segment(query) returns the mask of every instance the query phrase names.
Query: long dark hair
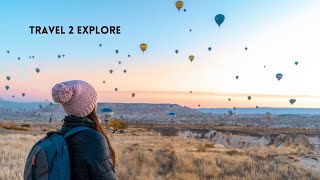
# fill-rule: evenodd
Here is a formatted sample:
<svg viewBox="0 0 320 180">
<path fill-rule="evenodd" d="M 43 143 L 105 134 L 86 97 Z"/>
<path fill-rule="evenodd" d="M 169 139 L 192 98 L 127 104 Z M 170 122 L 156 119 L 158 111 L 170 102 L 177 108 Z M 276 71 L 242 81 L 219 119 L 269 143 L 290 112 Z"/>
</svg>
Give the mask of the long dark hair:
<svg viewBox="0 0 320 180">
<path fill-rule="evenodd" d="M 114 167 L 116 162 L 115 159 L 115 152 L 111 145 L 110 141 L 100 122 L 101 122 L 96 112 L 96 107 L 95 107 L 92 112 L 88 115 L 86 117 L 94 121 L 95 123 L 94 129 L 101 133 L 105 138 L 109 147 L 109 151 L 113 162 Z"/>
</svg>

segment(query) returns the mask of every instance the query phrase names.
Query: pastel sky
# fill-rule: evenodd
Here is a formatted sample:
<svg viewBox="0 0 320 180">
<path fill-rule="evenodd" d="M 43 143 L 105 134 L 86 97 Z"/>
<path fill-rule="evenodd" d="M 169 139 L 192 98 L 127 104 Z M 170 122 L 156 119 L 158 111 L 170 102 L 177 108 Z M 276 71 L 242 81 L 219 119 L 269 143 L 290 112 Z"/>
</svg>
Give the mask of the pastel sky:
<svg viewBox="0 0 320 180">
<path fill-rule="evenodd" d="M 127 102 L 172 103 L 193 107 L 227 107 L 304 107 L 320 107 L 319 65 L 320 55 L 319 51 L 320 41 L 320 0 L 256 0 L 204 0 L 200 1 L 184 0 L 185 12 L 176 10 L 174 0 L 124 0 L 120 1 L 108 0 L 87 1 L 83 0 L 27 1 L 7 0 L 0 3 L 0 96 L 5 100 L 24 102 L 51 100 L 51 89 L 54 84 L 65 80 L 81 79 L 89 82 L 97 89 L 100 102 Z M 30 35 L 29 25 L 51 26 L 56 25 L 66 26 L 91 25 L 97 26 L 110 25 L 121 26 L 121 35 Z M 215 14 L 225 14 L 226 20 L 219 28 L 214 21 Z M 143 54 L 139 48 L 140 43 L 148 43 L 148 50 Z M 285 76 L 280 82 L 274 77 L 279 72 Z M 292 98 L 298 99 L 293 106 L 288 101 Z M 188 60 L 188 55 L 195 55 L 193 63 Z M 58 54 L 66 54 L 65 58 L 57 59 Z M 40 68 L 41 72 L 37 74 L 34 68 Z M 5 90 L 6 85 L 10 85 L 10 91 Z M 247 100 L 248 95 L 252 95 L 252 101 Z M 5 80 L 8 75 L 12 77 L 10 81 Z M 136 92 L 136 97 L 131 97 L 132 92 Z M 119 88 L 118 93 L 114 92 L 114 88 Z M 114 70 L 113 74 L 108 73 L 110 69 Z M 25 97 L 20 96 L 22 92 L 26 93 Z M 208 51 L 208 47 L 212 47 L 213 51 Z M 29 60 L 28 56 L 36 56 Z M 16 57 L 22 57 L 19 62 Z M 299 61 L 298 66 L 293 63 Z M 237 81 L 235 75 L 240 77 Z M 119 53 L 114 53 L 117 48 Z M 177 48 L 179 53 L 174 53 Z M 10 54 L 5 53 L 10 49 Z M 125 68 L 127 73 L 122 73 Z M 233 101 L 228 101 L 229 96 Z M 119 66 L 118 61 L 123 62 Z"/>
</svg>

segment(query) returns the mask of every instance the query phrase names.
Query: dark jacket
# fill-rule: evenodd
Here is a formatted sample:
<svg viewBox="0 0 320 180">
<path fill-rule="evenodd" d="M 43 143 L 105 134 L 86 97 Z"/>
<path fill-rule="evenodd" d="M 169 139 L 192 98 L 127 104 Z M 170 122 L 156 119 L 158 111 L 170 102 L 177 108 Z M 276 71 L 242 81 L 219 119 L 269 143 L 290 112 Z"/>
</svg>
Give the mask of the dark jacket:
<svg viewBox="0 0 320 180">
<path fill-rule="evenodd" d="M 66 139 L 70 155 L 71 167 L 71 176 L 73 180 L 112 180 L 116 179 L 114 168 L 109 150 L 108 145 L 103 135 L 99 132 L 93 129 L 82 131 L 71 136 Z M 86 126 L 92 128 L 96 124 L 91 120 L 85 117 L 84 118 L 72 116 L 65 116 L 64 123 L 60 131 L 62 133 L 66 132 L 72 128 L 78 126 Z"/>
</svg>

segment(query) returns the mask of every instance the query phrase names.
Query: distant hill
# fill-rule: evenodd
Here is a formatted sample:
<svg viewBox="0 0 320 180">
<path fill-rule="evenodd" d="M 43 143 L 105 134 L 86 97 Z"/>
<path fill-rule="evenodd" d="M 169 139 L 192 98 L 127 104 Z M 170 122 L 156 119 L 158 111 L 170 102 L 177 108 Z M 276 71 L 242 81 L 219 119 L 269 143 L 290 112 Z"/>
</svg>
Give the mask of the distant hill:
<svg viewBox="0 0 320 180">
<path fill-rule="evenodd" d="M 32 102 L 22 103 L 18 102 L 4 101 L 0 101 L 0 109 L 6 109 L 14 111 L 24 110 L 28 111 L 32 110 L 36 110 L 40 108 L 39 106 L 40 104 L 43 108 L 44 107 L 50 104 L 47 102 Z"/>
<path fill-rule="evenodd" d="M 234 110 L 231 108 L 202 108 L 198 109 L 198 111 L 203 113 L 220 114 L 228 113 L 229 110 L 231 110 L 235 113 L 240 114 L 264 114 L 267 112 L 269 112 L 273 114 L 301 114 L 316 115 L 320 114 L 320 108 L 276 108 L 263 107 L 259 108 L 238 108 L 235 110 Z"/>
</svg>

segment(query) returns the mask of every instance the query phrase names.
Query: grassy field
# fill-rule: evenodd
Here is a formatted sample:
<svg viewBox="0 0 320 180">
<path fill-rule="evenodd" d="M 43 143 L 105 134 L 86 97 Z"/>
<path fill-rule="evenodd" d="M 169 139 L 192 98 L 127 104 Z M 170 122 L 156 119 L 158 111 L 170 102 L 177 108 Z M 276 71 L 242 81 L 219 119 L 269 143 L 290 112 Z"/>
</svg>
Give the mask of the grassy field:
<svg viewBox="0 0 320 180">
<path fill-rule="evenodd" d="M 117 158 L 116 170 L 118 179 L 125 180 L 138 179 L 176 179 L 186 180 L 203 179 L 320 179 L 319 174 L 311 169 L 305 168 L 302 162 L 306 157 L 313 158 L 317 158 L 318 153 L 308 149 L 300 148 L 277 148 L 273 147 L 265 148 L 236 149 L 218 148 L 208 140 L 198 140 L 173 136 L 163 136 L 151 129 L 134 127 L 128 129 L 122 134 L 114 134 L 110 137 L 113 145 L 116 150 Z M 42 137 L 47 131 L 57 129 L 61 124 L 22 123 L 18 124 L 4 123 L 0 123 L 0 180 L 22 179 L 23 169 L 27 154 L 34 143 Z"/>
</svg>

